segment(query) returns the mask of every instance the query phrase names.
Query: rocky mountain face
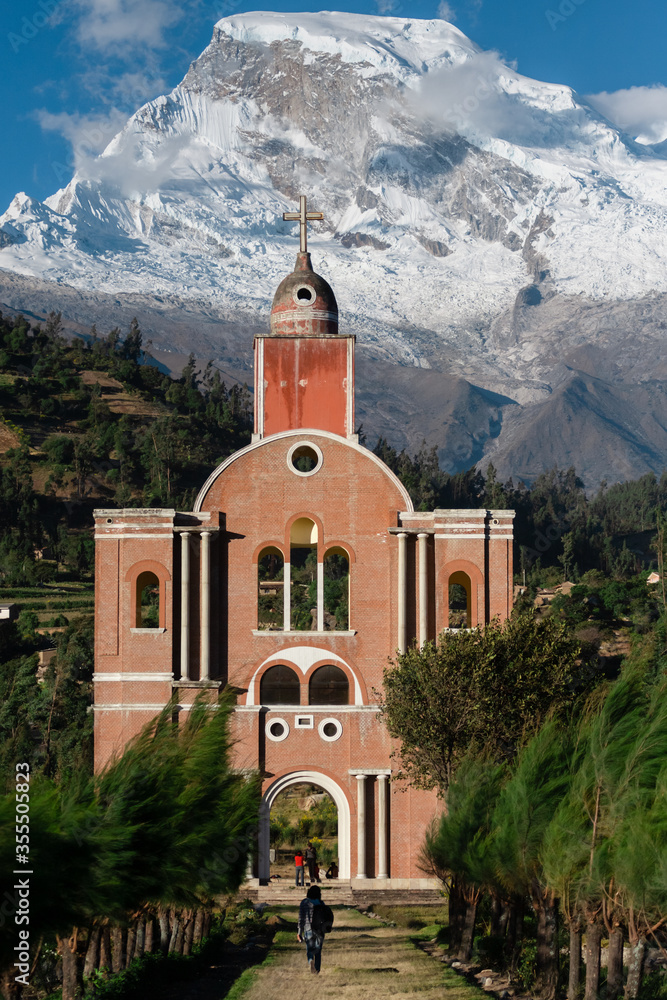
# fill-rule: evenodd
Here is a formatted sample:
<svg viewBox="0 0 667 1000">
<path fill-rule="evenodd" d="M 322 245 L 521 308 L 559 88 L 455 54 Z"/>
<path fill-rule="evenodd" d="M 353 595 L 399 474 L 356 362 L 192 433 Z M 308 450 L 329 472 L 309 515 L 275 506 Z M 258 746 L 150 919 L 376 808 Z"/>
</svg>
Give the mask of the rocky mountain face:
<svg viewBox="0 0 667 1000">
<path fill-rule="evenodd" d="M 532 479 L 545 467 L 574 465 L 589 485 L 631 477 L 667 465 L 667 409 L 664 305 L 667 297 L 667 162 L 664 149 L 641 146 L 615 129 L 568 88 L 524 79 L 445 22 L 339 14 L 257 14 L 228 17 L 217 24 L 211 43 L 173 92 L 140 108 L 100 157 L 82 164 L 69 185 L 41 203 L 19 194 L 0 220 L 0 299 L 6 307 L 38 313 L 60 308 L 74 330 L 95 321 L 103 330 L 136 314 L 166 364 L 191 350 L 240 379 L 250 379 L 253 333 L 266 328 L 273 291 L 293 263 L 297 233 L 281 216 L 305 192 L 311 208 L 325 213 L 309 234 L 314 264 L 336 289 L 343 328 L 358 335 L 358 413 L 370 442 L 380 433 L 398 447 L 437 444 L 444 467 L 455 470 L 492 460 L 502 475 Z"/>
</svg>

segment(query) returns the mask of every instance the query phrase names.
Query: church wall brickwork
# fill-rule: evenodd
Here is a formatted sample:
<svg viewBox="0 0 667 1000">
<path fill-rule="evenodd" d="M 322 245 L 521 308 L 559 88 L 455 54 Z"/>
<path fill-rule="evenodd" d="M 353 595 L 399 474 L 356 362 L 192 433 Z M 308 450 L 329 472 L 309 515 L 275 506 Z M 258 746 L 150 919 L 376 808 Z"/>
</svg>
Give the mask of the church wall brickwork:
<svg viewBox="0 0 667 1000">
<path fill-rule="evenodd" d="M 259 877 L 268 874 L 268 819 L 272 798 L 291 783 L 307 780 L 328 790 L 339 807 L 341 865 L 347 876 L 369 878 L 401 889 L 423 879 L 418 860 L 426 826 L 443 805 L 434 793 L 407 787 L 396 778 L 395 746 L 381 720 L 377 703 L 385 666 L 399 648 L 436 637 L 461 619 L 461 607 L 450 610 L 450 582 L 460 585 L 467 595 L 466 620 L 470 628 L 510 614 L 512 594 L 512 512 L 480 510 L 414 512 L 407 491 L 381 461 L 357 443 L 354 433 L 354 338 L 337 335 L 337 304 L 328 283 L 313 273 L 308 253 L 298 254 L 296 271 L 281 283 L 274 301 L 272 336 L 256 337 L 255 430 L 252 444 L 229 458 L 208 478 L 192 510 L 96 510 L 95 763 L 100 768 L 177 694 L 174 717 L 181 724 L 199 694 L 213 704 L 227 682 L 235 692 L 236 708 L 232 716 L 235 767 L 262 772 L 264 796 L 259 819 Z M 349 553 L 349 625 L 338 632 L 322 598 L 323 560 L 330 547 Z M 313 593 L 308 630 L 294 630 L 285 591 L 289 594 L 292 541 L 301 560 L 310 545 L 317 556 L 313 569 Z M 309 704 L 312 678 L 326 664 L 339 668 L 349 687 L 348 704 Z M 284 574 L 261 592 L 272 597 L 270 618 L 260 621 L 258 610 L 258 563 L 266 546 L 284 556 Z M 295 672 L 299 688 L 289 688 L 293 704 L 262 703 L 262 676 L 280 663 Z M 158 621 L 148 628 L 140 594 L 159 594 Z"/>
</svg>

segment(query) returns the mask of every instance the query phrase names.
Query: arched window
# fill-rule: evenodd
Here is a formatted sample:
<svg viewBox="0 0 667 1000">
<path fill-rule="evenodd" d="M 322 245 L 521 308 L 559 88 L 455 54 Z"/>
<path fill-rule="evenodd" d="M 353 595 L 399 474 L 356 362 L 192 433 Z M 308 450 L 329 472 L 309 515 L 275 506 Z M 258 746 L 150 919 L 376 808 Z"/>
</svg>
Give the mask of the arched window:
<svg viewBox="0 0 667 1000">
<path fill-rule="evenodd" d="M 471 628 L 471 582 L 469 576 L 461 570 L 452 574 L 449 579 L 448 603 L 449 607 L 449 628 Z"/>
<path fill-rule="evenodd" d="M 317 669 L 311 676 L 309 686 L 309 705 L 349 705 L 349 683 L 346 673 L 340 668 L 333 665 L 326 665 Z"/>
<path fill-rule="evenodd" d="M 349 629 L 349 554 L 341 547 L 334 547 L 327 551 L 324 558 L 323 574 L 324 588 L 324 629 L 328 631 L 345 631 Z"/>
<path fill-rule="evenodd" d="M 309 631 L 317 629 L 317 554 L 318 531 L 317 526 L 310 518 L 300 517 L 293 523 L 290 533 L 290 629 L 296 631 Z"/>
<path fill-rule="evenodd" d="M 262 630 L 282 630 L 284 626 L 284 560 L 282 552 L 276 547 L 270 546 L 261 551 L 258 561 L 258 618 L 257 629 Z"/>
<path fill-rule="evenodd" d="M 263 674 L 260 683 L 260 704 L 268 706 L 273 705 L 300 705 L 300 683 L 297 674 L 289 667 L 283 664 L 279 664 L 271 667 Z"/>
<path fill-rule="evenodd" d="M 141 572 L 136 579 L 136 628 L 158 628 L 160 623 L 160 581 L 154 572 Z"/>
</svg>

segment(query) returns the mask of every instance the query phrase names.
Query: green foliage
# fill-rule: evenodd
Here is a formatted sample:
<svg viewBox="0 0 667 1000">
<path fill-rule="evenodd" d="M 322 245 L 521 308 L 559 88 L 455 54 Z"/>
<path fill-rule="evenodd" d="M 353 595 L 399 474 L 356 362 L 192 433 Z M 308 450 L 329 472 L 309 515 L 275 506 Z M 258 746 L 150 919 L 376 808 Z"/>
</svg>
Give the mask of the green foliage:
<svg viewBox="0 0 667 1000">
<path fill-rule="evenodd" d="M 517 969 L 517 978 L 521 987 L 526 990 L 530 990 L 535 986 L 537 975 L 537 943 L 533 940 L 529 938 L 522 941 Z"/>
<path fill-rule="evenodd" d="M 262 914 L 255 910 L 254 905 L 249 899 L 238 901 L 233 907 L 227 909 L 223 925 L 223 929 L 231 942 L 236 945 L 245 945 L 249 938 L 255 938 L 267 933 L 266 918 Z"/>
<path fill-rule="evenodd" d="M 491 463 L 483 474 L 477 467 L 451 474 L 440 469 L 436 448 L 428 449 L 425 444 L 413 458 L 404 451 L 399 454 L 381 437 L 373 450 L 396 474 L 409 491 L 416 509 L 461 508 L 512 509 L 517 513 L 515 521 L 515 565 L 526 572 L 527 580 L 534 585 L 545 586 L 567 579 L 575 581 L 592 569 L 617 577 L 633 575 L 652 563 L 649 541 L 656 529 L 656 512 L 667 513 L 667 471 L 658 480 L 651 472 L 637 480 L 608 486 L 603 482 L 595 496 L 588 498 L 574 469 L 562 470 L 554 468 L 540 474 L 530 486 L 500 481 Z"/>
<path fill-rule="evenodd" d="M 65 342 L 60 314 L 51 314 L 43 327 L 31 325 L 23 316 L 11 318 L 0 316 L 0 354 L 4 377 L 0 379 L 0 419 L 18 437 L 18 446 L 4 454 L 0 468 L 0 521 L 4 529 L 0 545 L 0 583 L 13 586 L 30 585 L 52 577 L 60 567 L 79 575 L 92 572 L 93 540 L 77 530 L 77 510 L 61 502 L 63 497 L 82 505 L 86 527 L 93 505 L 156 506 L 190 507 L 199 486 L 222 459 L 249 441 L 251 417 L 250 396 L 246 386 L 226 386 L 210 362 L 202 374 L 191 355 L 180 379 L 173 379 L 159 371 L 146 351 L 136 318 L 124 338 L 118 329 L 101 338 L 94 329 L 88 341 Z M 84 383 L 81 372 L 98 371 L 120 382 L 123 390 L 145 405 L 135 414 L 116 415 L 102 397 L 101 385 Z M 54 548 L 55 567 L 36 561 L 35 552 L 47 541 Z M 33 474 L 46 483 L 41 493 L 33 487 Z"/>
<path fill-rule="evenodd" d="M 563 624 L 551 619 L 538 623 L 531 614 L 516 614 L 505 623 L 493 622 L 484 628 L 441 636 L 437 644 L 426 644 L 422 650 L 413 647 L 385 669 L 382 714 L 391 735 L 402 741 L 398 752 L 403 769 L 418 786 L 447 788 L 461 759 L 468 753 L 487 754 L 494 761 L 511 760 L 530 734 L 535 731 L 549 712 L 571 706 L 589 678 L 579 658 L 580 647 Z"/>
<path fill-rule="evenodd" d="M 505 768 L 471 754 L 462 761 L 453 780 L 449 785 L 447 797 L 447 811 L 427 833 L 423 850 L 427 869 L 433 869 L 442 881 L 465 872 L 467 885 L 479 888 L 488 887 L 494 881 L 494 872 L 488 868 L 491 862 L 488 841 L 492 816 L 501 787 Z"/>
<path fill-rule="evenodd" d="M 570 730 L 552 720 L 545 723 L 519 754 L 510 776 L 499 795 L 492 821 L 492 848 L 498 881 L 507 894 L 521 897 L 533 893 L 542 882 L 541 851 L 546 832 L 560 803 L 566 795 L 570 784 L 573 760 L 576 756 L 574 736 Z"/>
<path fill-rule="evenodd" d="M 165 956 L 155 953 L 150 953 L 132 961 L 128 968 L 111 976 L 97 970 L 88 982 L 82 1000 L 140 1000 L 159 995 L 174 983 L 191 981 L 201 975 L 203 971 L 211 965 L 211 960 L 217 958 L 222 944 L 227 936 L 226 931 L 217 927 L 202 944 L 194 948 L 191 956 L 171 954 Z"/>
<path fill-rule="evenodd" d="M 324 574 L 324 586 L 323 599 L 325 612 L 335 617 L 335 629 L 340 630 L 346 630 L 349 626 L 349 562 L 342 554 L 332 553 L 325 558 L 323 570 Z"/>
<path fill-rule="evenodd" d="M 313 624 L 312 610 L 316 608 L 317 600 L 317 554 L 315 549 L 293 546 L 291 550 L 291 629 L 301 631 L 311 631 Z"/>
<path fill-rule="evenodd" d="M 31 779 L 30 796 L 31 931 L 35 936 L 66 932 L 74 926 L 89 926 L 93 919 L 107 918 L 120 922 L 147 903 L 163 905 L 198 905 L 218 894 L 236 891 L 244 877 L 250 836 L 256 825 L 259 797 L 259 780 L 230 771 L 228 719 L 231 703 L 223 699 L 215 708 L 198 699 L 181 729 L 171 724 L 171 704 L 130 743 L 123 754 L 95 779 L 78 774 L 59 785 L 38 775 Z M 0 867 L 11 870 L 15 851 L 13 815 L 16 807 L 13 794 L 0 798 Z M 0 927 L 0 957 L 6 963 L 15 940 L 12 923 Z"/>
<path fill-rule="evenodd" d="M 641 986 L 641 1000 L 667 1000 L 667 977 L 662 970 L 657 970 L 644 977 Z"/>
<path fill-rule="evenodd" d="M 489 935 L 478 938 L 475 944 L 474 959 L 485 968 L 491 967 L 498 970 L 504 966 L 505 958 L 505 939 L 501 936 Z"/>
<path fill-rule="evenodd" d="M 91 617 L 71 624 L 57 637 L 57 652 L 40 684 L 37 680 L 36 636 L 28 629 L 27 620 L 36 618 L 33 612 L 22 612 L 13 642 L 5 651 L 0 664 L 0 771 L 4 783 L 12 780 L 15 761 L 27 761 L 33 774 L 41 774 L 60 781 L 77 774 L 90 775 L 92 768 L 93 718 L 89 710 L 92 699 L 93 650 L 93 623 Z"/>
</svg>

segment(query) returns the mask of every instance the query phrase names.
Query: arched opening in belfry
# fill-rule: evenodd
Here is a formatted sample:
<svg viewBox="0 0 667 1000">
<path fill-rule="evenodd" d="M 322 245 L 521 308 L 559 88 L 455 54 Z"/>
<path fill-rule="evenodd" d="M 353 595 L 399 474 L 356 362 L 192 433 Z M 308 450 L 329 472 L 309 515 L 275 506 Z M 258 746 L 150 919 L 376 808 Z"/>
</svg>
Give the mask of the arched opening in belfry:
<svg viewBox="0 0 667 1000">
<path fill-rule="evenodd" d="M 136 581 L 136 628 L 158 628 L 160 619 L 160 583 L 156 574 L 148 571 L 138 574 Z"/>
<path fill-rule="evenodd" d="M 310 518 L 303 517 L 297 519 L 292 525 L 290 533 L 290 629 L 294 631 L 311 631 L 317 629 L 318 611 L 318 572 L 317 555 L 318 527 Z"/>
<path fill-rule="evenodd" d="M 319 776 L 313 773 L 308 781 L 297 775 L 292 782 L 289 775 L 278 782 L 279 788 L 275 795 L 267 794 L 263 802 L 264 825 L 260 821 L 260 880 L 280 876 L 282 885 L 311 884 L 318 880 L 324 885 L 342 877 L 349 878 L 349 808 L 339 809 L 342 793 L 329 778 L 315 779 Z M 302 864 L 296 865 L 297 851 L 301 853 Z M 347 823 L 341 812 L 348 813 Z M 345 863 L 347 875 L 341 874 Z"/>
<path fill-rule="evenodd" d="M 323 573 L 324 629 L 328 631 L 345 631 L 349 629 L 349 597 L 350 565 L 348 553 L 341 547 L 331 547 L 325 554 L 324 558 Z"/>
<path fill-rule="evenodd" d="M 260 554 L 258 560 L 258 602 L 257 629 L 262 630 L 268 630 L 275 631 L 284 629 L 284 560 L 283 553 L 274 546 L 267 546 Z"/>
<path fill-rule="evenodd" d="M 299 678 L 294 670 L 285 664 L 277 664 L 270 667 L 265 671 L 260 680 L 260 704 L 267 707 L 276 706 L 298 706 L 300 702 L 300 683 Z"/>
<path fill-rule="evenodd" d="M 345 672 L 338 666 L 327 664 L 316 669 L 310 678 L 309 685 L 308 701 L 309 705 L 349 705 L 349 681 Z"/>
<path fill-rule="evenodd" d="M 449 578 L 448 591 L 449 621 L 449 627 L 454 629 L 463 628 L 471 628 L 471 597 L 472 589 L 470 577 L 462 571 L 454 572 Z"/>
</svg>

